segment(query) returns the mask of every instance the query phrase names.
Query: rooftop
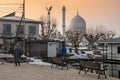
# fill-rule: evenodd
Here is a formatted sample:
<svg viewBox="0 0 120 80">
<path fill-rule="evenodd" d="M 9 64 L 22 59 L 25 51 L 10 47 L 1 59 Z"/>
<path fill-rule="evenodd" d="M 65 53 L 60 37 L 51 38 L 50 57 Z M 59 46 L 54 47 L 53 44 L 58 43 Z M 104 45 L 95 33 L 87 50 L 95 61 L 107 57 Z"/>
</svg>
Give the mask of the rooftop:
<svg viewBox="0 0 120 80">
<path fill-rule="evenodd" d="M 99 42 L 100 43 L 120 43 L 120 38 L 111 38 L 113 39 L 109 39 Z"/>
<path fill-rule="evenodd" d="M 8 17 L 0 17 L 0 21 L 20 21 L 21 19 L 21 17 L 17 16 L 10 16 Z M 30 22 L 41 23 L 40 21 L 27 18 L 25 18 L 26 23 L 27 22 Z"/>
</svg>

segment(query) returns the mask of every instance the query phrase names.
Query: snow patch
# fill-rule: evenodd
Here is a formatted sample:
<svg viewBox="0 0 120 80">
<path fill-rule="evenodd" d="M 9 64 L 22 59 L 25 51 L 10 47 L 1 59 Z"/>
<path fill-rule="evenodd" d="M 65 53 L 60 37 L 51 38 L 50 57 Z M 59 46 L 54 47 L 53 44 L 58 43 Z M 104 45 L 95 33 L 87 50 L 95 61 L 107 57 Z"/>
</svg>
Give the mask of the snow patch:
<svg viewBox="0 0 120 80">
<path fill-rule="evenodd" d="M 45 62 L 44 63 L 41 59 L 37 59 L 31 58 L 29 59 L 33 61 L 34 62 L 29 62 L 29 64 L 32 64 L 43 65 L 51 66 L 53 64 Z"/>
</svg>

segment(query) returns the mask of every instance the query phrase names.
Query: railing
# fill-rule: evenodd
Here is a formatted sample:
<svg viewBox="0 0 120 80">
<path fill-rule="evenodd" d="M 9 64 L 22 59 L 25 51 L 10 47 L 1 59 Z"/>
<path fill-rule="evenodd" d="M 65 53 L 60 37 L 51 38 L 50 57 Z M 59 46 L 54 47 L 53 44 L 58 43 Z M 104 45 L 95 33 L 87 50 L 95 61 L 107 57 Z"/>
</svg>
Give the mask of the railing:
<svg viewBox="0 0 120 80">
<path fill-rule="evenodd" d="M 116 53 L 107 53 L 107 59 L 120 60 L 120 54 Z"/>
<path fill-rule="evenodd" d="M 13 35 L 13 33 L 1 33 L 1 37 L 12 37 Z"/>
</svg>

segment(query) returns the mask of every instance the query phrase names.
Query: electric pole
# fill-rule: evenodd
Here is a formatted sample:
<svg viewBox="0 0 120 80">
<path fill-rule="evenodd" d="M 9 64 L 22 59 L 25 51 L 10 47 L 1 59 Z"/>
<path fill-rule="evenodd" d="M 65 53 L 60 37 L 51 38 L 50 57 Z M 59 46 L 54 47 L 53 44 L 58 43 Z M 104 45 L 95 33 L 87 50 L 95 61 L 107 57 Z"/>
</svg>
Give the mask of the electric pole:
<svg viewBox="0 0 120 80">
<path fill-rule="evenodd" d="M 48 11 L 48 24 L 47 22 L 48 26 L 48 37 L 49 39 L 51 35 L 50 34 L 51 29 L 50 24 L 51 26 L 50 15 L 50 11 L 52 10 L 52 6 L 51 5 L 48 9 L 46 6 L 46 10 Z"/>
</svg>

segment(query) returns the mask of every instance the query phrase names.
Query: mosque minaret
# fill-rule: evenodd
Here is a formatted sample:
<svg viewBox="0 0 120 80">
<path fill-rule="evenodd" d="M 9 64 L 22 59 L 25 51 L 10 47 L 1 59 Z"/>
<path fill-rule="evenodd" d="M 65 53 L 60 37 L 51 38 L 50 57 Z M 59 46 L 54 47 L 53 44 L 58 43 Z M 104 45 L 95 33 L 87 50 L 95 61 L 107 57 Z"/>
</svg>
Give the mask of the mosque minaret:
<svg viewBox="0 0 120 80">
<path fill-rule="evenodd" d="M 86 20 L 85 22 L 84 18 L 82 18 L 79 14 L 78 9 L 77 11 L 77 15 L 71 19 L 69 26 L 66 31 L 66 22 L 65 24 L 66 20 L 66 9 L 64 5 L 62 8 L 62 31 L 64 38 L 66 35 L 65 31 L 66 32 L 67 31 L 71 31 L 80 32 L 81 35 L 84 35 L 86 32 Z"/>
<path fill-rule="evenodd" d="M 65 16 L 66 12 L 66 9 L 64 5 L 62 8 L 62 28 L 63 36 L 65 36 L 65 27 L 66 27 L 65 23 L 65 19 L 66 15 Z"/>
</svg>

